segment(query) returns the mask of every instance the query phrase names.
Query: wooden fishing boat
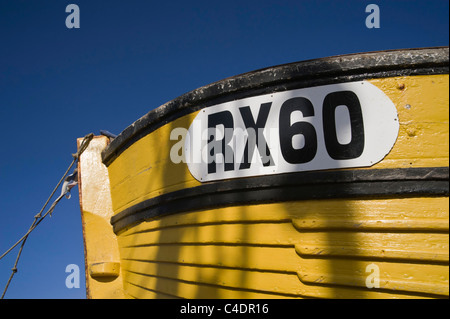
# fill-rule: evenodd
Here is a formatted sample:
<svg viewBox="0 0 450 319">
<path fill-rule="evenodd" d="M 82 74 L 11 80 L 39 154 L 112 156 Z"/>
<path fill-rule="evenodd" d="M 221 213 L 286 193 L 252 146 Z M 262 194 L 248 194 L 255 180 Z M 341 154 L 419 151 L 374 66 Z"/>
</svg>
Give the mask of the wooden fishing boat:
<svg viewBox="0 0 450 319">
<path fill-rule="evenodd" d="M 449 75 L 449 50 L 444 47 L 386 51 L 338 56 L 276 66 L 228 78 L 192 91 L 149 112 L 113 139 L 103 136 L 96 136 L 79 160 L 80 200 L 84 235 L 87 297 L 92 298 L 449 298 Z"/>
</svg>

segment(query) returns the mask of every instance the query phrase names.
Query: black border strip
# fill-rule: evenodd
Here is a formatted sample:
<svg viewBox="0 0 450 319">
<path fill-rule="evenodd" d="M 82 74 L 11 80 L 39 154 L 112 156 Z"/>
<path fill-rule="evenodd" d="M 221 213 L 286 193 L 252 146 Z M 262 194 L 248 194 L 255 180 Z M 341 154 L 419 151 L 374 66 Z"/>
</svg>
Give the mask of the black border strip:
<svg viewBox="0 0 450 319">
<path fill-rule="evenodd" d="M 196 210 L 235 205 L 316 199 L 355 198 L 362 197 L 423 196 L 449 196 L 449 167 L 432 167 L 430 168 L 407 168 L 385 169 L 328 171 L 304 172 L 234 179 L 210 183 L 169 193 L 147 200 L 124 210 L 111 218 L 113 229 L 116 233 L 141 221 L 171 214 Z"/>
<path fill-rule="evenodd" d="M 138 140 L 160 127 L 180 117 L 206 107 L 234 100 L 257 95 L 315 86 L 361 80 L 373 78 L 381 78 L 397 76 L 425 75 L 430 74 L 449 74 L 449 47 L 443 47 L 439 48 L 427 48 L 383 51 L 344 55 L 298 62 L 266 68 L 228 78 L 202 87 L 185 94 L 151 111 L 128 127 L 114 139 L 102 153 L 103 163 L 108 166 L 126 149 Z"/>
</svg>

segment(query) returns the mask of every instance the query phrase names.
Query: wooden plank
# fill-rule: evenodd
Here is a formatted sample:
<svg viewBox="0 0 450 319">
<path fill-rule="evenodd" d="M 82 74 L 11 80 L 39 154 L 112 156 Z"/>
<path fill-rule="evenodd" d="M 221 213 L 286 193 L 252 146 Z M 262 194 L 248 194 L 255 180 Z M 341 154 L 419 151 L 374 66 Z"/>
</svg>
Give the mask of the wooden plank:
<svg viewBox="0 0 450 319">
<path fill-rule="evenodd" d="M 284 296 L 264 293 L 254 291 L 250 291 L 242 289 L 231 289 L 209 285 L 205 285 L 197 283 L 193 283 L 185 281 L 165 278 L 160 278 L 149 276 L 145 276 L 137 273 L 127 272 L 124 276 L 128 284 L 127 287 L 132 285 L 149 287 L 155 294 L 160 294 L 191 299 L 274 299 L 285 298 Z M 135 289 L 134 294 L 137 298 L 143 298 L 143 295 L 138 293 Z"/>
<path fill-rule="evenodd" d="M 166 294 L 159 292 L 153 291 L 145 287 L 141 286 L 138 285 L 128 281 L 124 281 L 124 290 L 131 298 L 136 299 L 180 299 L 179 297 Z"/>
<path fill-rule="evenodd" d="M 197 225 L 178 227 L 165 228 L 152 231 L 136 233 L 129 236 L 122 236 L 120 242 L 121 247 L 137 247 L 145 245 L 176 244 L 237 244 L 260 245 L 283 246 L 292 246 L 299 241 L 299 234 L 289 221 L 283 223 L 266 223 L 244 224 L 239 223 L 231 224 Z"/>
<path fill-rule="evenodd" d="M 284 248 L 276 247 L 235 246 L 215 245 L 163 245 L 159 246 L 152 246 L 128 248 L 122 248 L 122 259 L 126 259 L 177 263 L 204 266 L 216 266 L 223 267 L 252 269 L 264 271 L 295 272 L 298 266 L 298 256 L 293 247 Z"/>
<path fill-rule="evenodd" d="M 295 247 L 298 254 L 304 256 L 328 258 L 335 257 L 346 257 L 358 259 L 366 258 L 375 259 L 383 259 L 392 260 L 398 262 L 444 263 L 448 263 L 449 259 L 449 239 L 448 234 L 396 233 L 378 233 L 356 232 L 352 233 L 346 232 L 325 232 L 321 233 L 304 233 L 299 236 L 299 240 Z"/>
<path fill-rule="evenodd" d="M 380 289 L 387 290 L 440 295 L 443 296 L 448 296 L 449 292 L 448 271 L 448 265 L 413 264 L 407 263 L 394 263 L 369 260 L 328 259 L 310 258 L 302 258 L 300 262 L 300 268 L 298 275 L 301 281 L 308 284 L 331 285 L 340 285 L 360 287 L 366 287 L 366 281 L 371 272 L 366 270 L 369 265 L 376 265 L 379 270 L 379 277 Z"/>
</svg>

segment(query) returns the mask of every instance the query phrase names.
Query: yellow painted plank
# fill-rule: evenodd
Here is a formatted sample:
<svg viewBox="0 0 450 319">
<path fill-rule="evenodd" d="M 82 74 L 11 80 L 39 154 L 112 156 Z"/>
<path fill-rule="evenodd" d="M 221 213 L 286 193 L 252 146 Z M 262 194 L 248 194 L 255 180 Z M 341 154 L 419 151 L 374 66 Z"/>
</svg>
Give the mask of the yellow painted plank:
<svg viewBox="0 0 450 319">
<path fill-rule="evenodd" d="M 124 284 L 124 289 L 125 291 L 131 298 L 136 299 L 180 299 L 179 297 L 166 294 L 160 292 L 156 292 L 149 289 L 145 287 L 137 285 L 127 281 L 125 281 Z"/>
<path fill-rule="evenodd" d="M 418 197 L 416 198 L 377 199 L 314 201 L 308 201 L 304 203 L 298 204 L 298 210 L 304 213 L 296 213 L 293 217 L 293 225 L 300 231 L 319 231 L 317 230 L 329 231 L 336 229 L 359 231 L 380 231 L 384 232 L 409 231 L 438 232 L 448 231 L 449 219 L 449 197 Z"/>
<path fill-rule="evenodd" d="M 299 234 L 295 229 L 290 222 L 288 223 L 267 223 L 245 224 L 234 224 L 196 225 L 181 227 L 175 227 L 146 232 L 137 233 L 131 236 L 122 236 L 120 245 L 123 247 L 130 247 L 144 245 L 171 244 L 194 244 L 198 243 L 205 244 L 241 244 L 264 245 L 292 245 L 298 242 Z"/>
<path fill-rule="evenodd" d="M 427 262 L 449 262 L 449 234 L 396 233 L 338 232 L 320 233 L 304 233 L 299 236 L 298 242 L 295 246 L 296 251 L 303 256 L 336 257 L 334 256 L 359 258 L 363 257 L 368 258 L 374 258 L 391 259 L 403 261 L 405 260 Z"/>
<path fill-rule="evenodd" d="M 331 231 L 337 229 L 351 231 L 393 231 L 391 232 L 400 231 L 442 232 L 449 231 L 449 220 L 442 218 L 435 218 L 431 219 L 421 218 L 408 218 L 401 219 L 391 218 L 389 219 L 385 217 L 376 219 L 373 217 L 356 219 L 354 218 L 347 219 L 341 218 L 336 218 L 336 216 L 331 216 L 327 219 L 318 217 L 296 218 L 292 221 L 296 229 L 300 231 L 318 231 L 316 230 Z"/>
<path fill-rule="evenodd" d="M 128 259 L 149 261 L 168 262 L 197 265 L 252 269 L 267 270 L 283 272 L 290 271 L 296 271 L 298 260 L 298 256 L 293 247 L 284 248 L 276 247 L 233 246 L 217 245 L 163 245 L 159 246 L 151 246 L 121 249 L 122 259 Z"/>
<path fill-rule="evenodd" d="M 144 286 L 157 293 L 189 299 L 269 299 L 286 298 L 283 296 L 239 289 L 231 289 L 209 285 L 205 285 L 197 283 L 193 283 L 186 281 L 177 280 L 166 278 L 159 278 L 151 276 L 147 276 L 131 272 L 126 272 L 124 275 L 125 279 L 128 284 L 127 287 L 131 285 Z M 143 295 L 134 295 L 138 298 L 143 298 Z"/>
<path fill-rule="evenodd" d="M 186 225 L 195 225 L 216 224 L 246 222 L 264 222 L 268 221 L 279 222 L 290 222 L 290 211 L 294 210 L 297 204 L 286 202 L 286 203 L 240 206 L 234 206 L 218 208 L 200 211 L 184 212 L 166 216 L 157 219 L 145 221 L 137 225 L 130 229 L 120 232 L 120 237 L 125 237 L 137 233 L 145 231 L 161 229 L 161 228 L 176 227 Z"/>
<path fill-rule="evenodd" d="M 340 259 L 333 259 L 331 260 L 323 259 L 306 258 L 301 260 L 301 265 L 297 275 L 303 283 L 327 285 L 341 285 L 362 287 L 366 287 L 366 281 L 371 271 L 367 272 L 368 266 L 373 264 L 377 266 L 379 270 L 379 281 L 380 289 L 389 290 L 426 293 L 447 296 L 449 295 L 448 269 L 448 265 L 440 265 L 397 263 Z"/>
</svg>

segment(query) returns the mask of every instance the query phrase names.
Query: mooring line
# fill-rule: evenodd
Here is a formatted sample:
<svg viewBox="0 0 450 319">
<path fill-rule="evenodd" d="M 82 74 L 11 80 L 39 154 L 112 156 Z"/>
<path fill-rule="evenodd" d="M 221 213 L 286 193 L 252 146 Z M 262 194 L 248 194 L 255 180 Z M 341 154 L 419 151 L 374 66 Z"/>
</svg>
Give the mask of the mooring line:
<svg viewBox="0 0 450 319">
<path fill-rule="evenodd" d="M 47 215 L 52 213 L 54 209 L 60 200 L 70 191 L 69 182 L 74 180 L 76 173 L 76 169 L 72 175 L 67 176 L 70 170 L 73 166 L 78 160 L 81 155 L 86 149 L 93 138 L 95 134 L 91 133 L 84 137 L 79 149 L 76 154 L 72 154 L 73 159 L 66 171 L 53 190 L 51 194 L 38 214 L 34 216 L 34 220 L 28 231 L 13 245 L 4 253 L 0 256 L 0 260 L 4 257 L 19 244 L 22 243 L 21 245 L 12 270 L 12 272 L 2 294 L 1 299 L 3 299 L 9 286 L 12 279 L 17 271 L 17 265 L 21 255 L 23 248 L 28 237 L 31 233 L 42 221 Z M 61 194 L 52 204 L 49 210 L 43 215 L 42 214 L 48 204 L 63 181 L 68 183 L 63 183 L 63 188 Z M 74 186 L 73 182 L 70 186 Z"/>
</svg>

